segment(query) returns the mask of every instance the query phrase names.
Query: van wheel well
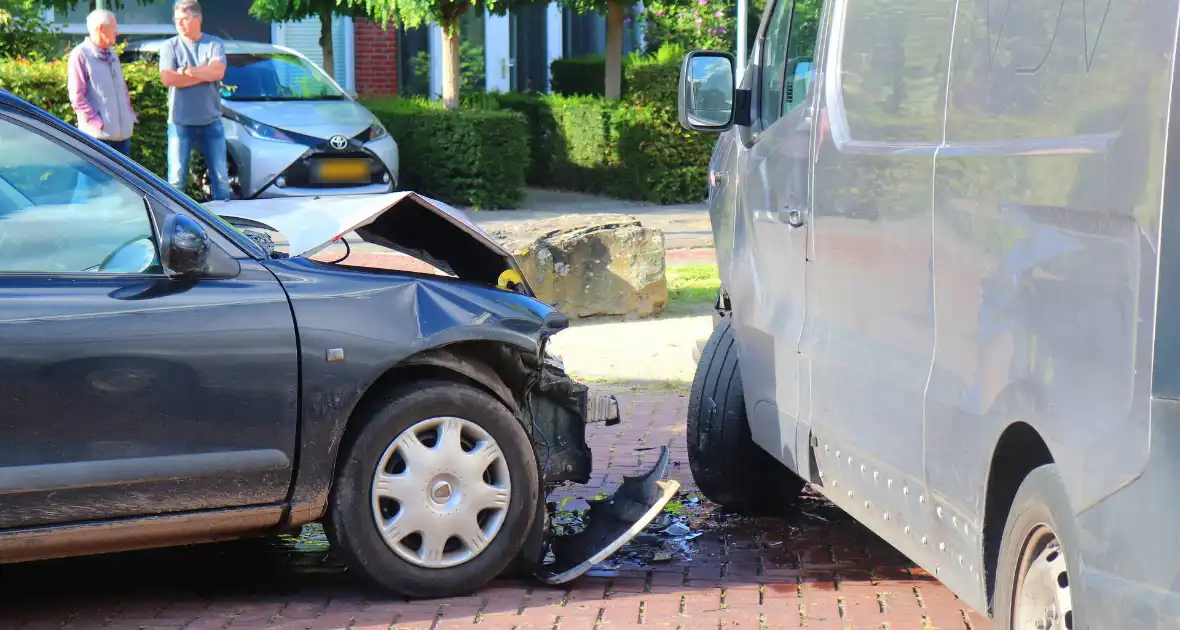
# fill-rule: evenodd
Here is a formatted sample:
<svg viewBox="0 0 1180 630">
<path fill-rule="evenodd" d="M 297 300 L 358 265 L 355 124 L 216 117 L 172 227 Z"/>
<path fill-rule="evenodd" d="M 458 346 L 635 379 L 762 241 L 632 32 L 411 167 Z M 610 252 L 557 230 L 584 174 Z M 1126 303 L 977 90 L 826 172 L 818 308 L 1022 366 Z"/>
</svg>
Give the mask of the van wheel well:
<svg viewBox="0 0 1180 630">
<path fill-rule="evenodd" d="M 1007 517 L 1019 487 L 1030 472 L 1043 465 L 1054 463 L 1051 453 L 1039 434 L 1029 424 L 1018 422 L 1009 426 L 1001 436 L 994 451 L 988 476 L 984 525 L 984 560 L 987 579 L 987 599 L 989 606 L 993 606 L 998 558 Z"/>
</svg>

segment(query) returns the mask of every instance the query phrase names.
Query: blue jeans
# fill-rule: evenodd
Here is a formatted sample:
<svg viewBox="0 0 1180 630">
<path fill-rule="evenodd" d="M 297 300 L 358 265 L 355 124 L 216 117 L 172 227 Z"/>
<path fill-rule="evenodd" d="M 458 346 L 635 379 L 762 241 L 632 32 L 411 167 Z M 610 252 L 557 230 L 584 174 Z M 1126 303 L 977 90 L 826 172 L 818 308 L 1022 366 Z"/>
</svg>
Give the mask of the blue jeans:
<svg viewBox="0 0 1180 630">
<path fill-rule="evenodd" d="M 230 199 L 225 133 L 222 122 L 218 120 L 208 125 L 188 125 L 168 124 L 168 182 L 177 189 L 183 192 L 188 175 L 191 152 L 195 145 L 201 150 L 208 167 L 212 198 L 216 201 L 225 201 Z"/>
<path fill-rule="evenodd" d="M 118 141 L 104 140 L 100 140 L 100 141 L 126 156 L 130 156 L 131 142 L 130 138 Z"/>
</svg>

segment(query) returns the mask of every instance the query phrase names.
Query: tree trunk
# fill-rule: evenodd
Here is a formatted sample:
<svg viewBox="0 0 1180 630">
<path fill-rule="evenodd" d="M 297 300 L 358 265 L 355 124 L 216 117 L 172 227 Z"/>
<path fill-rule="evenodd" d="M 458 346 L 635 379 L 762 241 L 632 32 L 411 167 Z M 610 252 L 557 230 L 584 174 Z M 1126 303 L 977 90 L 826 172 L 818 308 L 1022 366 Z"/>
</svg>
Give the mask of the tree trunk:
<svg viewBox="0 0 1180 630">
<path fill-rule="evenodd" d="M 333 16 L 330 11 L 320 14 L 321 28 L 321 32 L 319 40 L 322 49 L 323 61 L 323 70 L 331 77 L 335 79 L 334 51 L 333 32 Z"/>
<path fill-rule="evenodd" d="M 621 98 L 623 44 L 623 35 L 626 6 L 618 2 L 609 2 L 606 23 L 605 80 L 605 97 L 609 100 L 617 100 Z"/>
<path fill-rule="evenodd" d="M 458 109 L 460 100 L 460 38 L 459 21 L 457 17 L 448 24 L 444 24 L 442 30 L 443 40 L 442 73 L 442 98 L 445 108 L 453 110 Z"/>
</svg>

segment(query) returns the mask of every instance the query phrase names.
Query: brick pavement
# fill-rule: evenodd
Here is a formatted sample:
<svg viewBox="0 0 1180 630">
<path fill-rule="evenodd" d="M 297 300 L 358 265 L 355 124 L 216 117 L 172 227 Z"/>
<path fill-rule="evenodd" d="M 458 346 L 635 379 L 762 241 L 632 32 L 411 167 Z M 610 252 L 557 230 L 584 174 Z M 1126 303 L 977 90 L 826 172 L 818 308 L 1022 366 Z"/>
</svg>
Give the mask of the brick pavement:
<svg viewBox="0 0 1180 630">
<path fill-rule="evenodd" d="M 405 601 L 374 592 L 350 578 L 310 528 L 301 539 L 249 541 L 0 567 L 0 629 L 93 628 L 192 630 L 254 628 L 337 630 L 444 629 L 474 626 L 487 629 L 711 628 L 907 629 L 980 630 L 990 626 L 931 577 L 909 565 L 899 553 L 833 507 L 811 497 L 796 518 L 751 520 L 719 515 L 704 506 L 693 519 L 704 534 L 686 545 L 687 553 L 666 562 L 644 562 L 626 549 L 590 574 L 562 588 L 549 588 L 537 582 L 500 580 L 474 595 L 439 601 Z M 585 498 L 615 489 L 623 474 L 641 470 L 661 444 L 670 444 L 674 462 L 669 475 L 684 484 L 681 499 L 694 493 L 686 458 L 683 421 L 688 399 L 676 391 L 620 391 L 624 421 L 615 427 L 593 426 L 588 437 L 595 454 L 596 473 L 590 485 L 573 488 L 566 508 L 576 508 Z"/>
</svg>

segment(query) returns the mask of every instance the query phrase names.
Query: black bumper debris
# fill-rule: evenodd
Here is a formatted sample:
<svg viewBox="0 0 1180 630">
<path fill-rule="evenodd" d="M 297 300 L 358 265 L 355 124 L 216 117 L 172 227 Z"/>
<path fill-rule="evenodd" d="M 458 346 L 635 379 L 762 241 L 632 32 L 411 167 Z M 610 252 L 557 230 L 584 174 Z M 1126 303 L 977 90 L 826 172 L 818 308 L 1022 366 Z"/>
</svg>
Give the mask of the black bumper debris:
<svg viewBox="0 0 1180 630">
<path fill-rule="evenodd" d="M 679 489 L 679 481 L 662 479 L 669 465 L 669 452 L 666 446 L 661 448 L 659 459 L 650 471 L 640 476 L 626 477 L 617 492 L 607 499 L 591 501 L 585 520 L 585 530 L 573 536 L 555 538 L 550 545 L 555 561 L 541 566 L 536 573 L 538 578 L 549 584 L 561 584 L 574 579 L 608 558 L 643 530 L 662 510 Z"/>
</svg>

